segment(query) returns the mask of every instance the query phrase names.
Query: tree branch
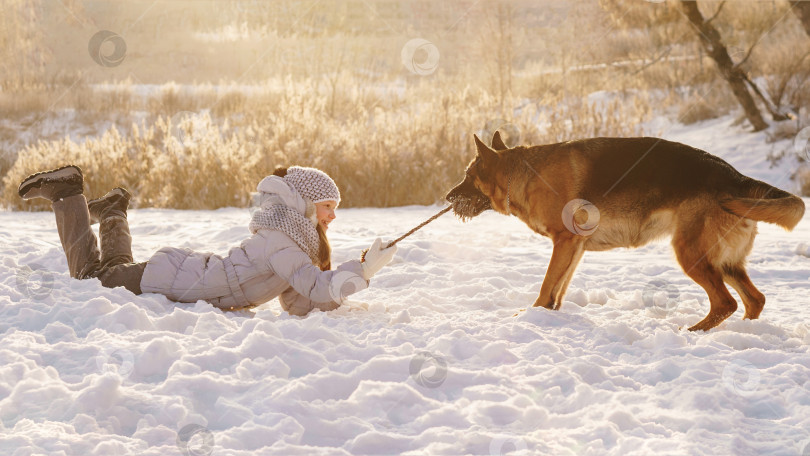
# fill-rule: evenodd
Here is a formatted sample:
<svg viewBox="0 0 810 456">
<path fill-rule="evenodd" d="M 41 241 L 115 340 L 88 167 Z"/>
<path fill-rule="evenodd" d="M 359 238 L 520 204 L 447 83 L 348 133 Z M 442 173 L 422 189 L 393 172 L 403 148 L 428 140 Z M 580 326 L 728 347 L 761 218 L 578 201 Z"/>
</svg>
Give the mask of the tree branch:
<svg viewBox="0 0 810 456">
<path fill-rule="evenodd" d="M 709 19 L 705 21 L 705 24 L 708 24 L 712 22 L 720 13 L 727 1 L 723 0 L 720 5 L 719 5 L 717 10 Z"/>
<path fill-rule="evenodd" d="M 771 102 L 764 95 L 759 89 L 757 85 L 749 78 L 747 74 L 742 73 L 744 79 L 755 93 L 761 100 L 772 117 L 774 121 L 780 121 L 789 120 L 792 116 L 789 114 L 782 114 L 776 111 L 774 107 L 772 107 Z"/>
<path fill-rule="evenodd" d="M 759 40 L 756 41 L 749 49 L 744 57 L 739 63 L 735 64 L 735 67 L 740 67 L 748 60 L 757 44 L 758 44 Z"/>
</svg>

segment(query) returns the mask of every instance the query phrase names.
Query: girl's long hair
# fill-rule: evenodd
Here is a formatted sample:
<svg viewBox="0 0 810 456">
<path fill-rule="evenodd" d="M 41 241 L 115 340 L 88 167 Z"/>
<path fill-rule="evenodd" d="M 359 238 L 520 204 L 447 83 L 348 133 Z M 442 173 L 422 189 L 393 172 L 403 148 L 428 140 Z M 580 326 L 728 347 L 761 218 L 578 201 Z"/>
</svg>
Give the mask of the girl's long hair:
<svg viewBox="0 0 810 456">
<path fill-rule="evenodd" d="M 316 229 L 319 239 L 318 264 L 315 264 L 323 271 L 331 270 L 331 246 L 325 232 L 319 223 L 316 225 Z M 273 175 L 278 176 L 283 178 L 287 173 L 287 167 L 279 167 L 274 170 Z"/>
<path fill-rule="evenodd" d="M 327 238 L 326 233 L 323 229 L 319 223 L 316 228 L 319 236 L 319 250 L 318 255 L 320 264 L 318 265 L 322 271 L 326 271 L 331 269 L 331 246 Z"/>
</svg>

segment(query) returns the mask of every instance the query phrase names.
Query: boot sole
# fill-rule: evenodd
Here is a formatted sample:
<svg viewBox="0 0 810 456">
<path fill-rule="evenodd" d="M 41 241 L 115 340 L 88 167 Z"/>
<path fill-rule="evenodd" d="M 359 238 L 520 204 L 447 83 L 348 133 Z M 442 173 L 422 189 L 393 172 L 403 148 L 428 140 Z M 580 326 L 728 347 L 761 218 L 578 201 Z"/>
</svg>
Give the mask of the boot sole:
<svg viewBox="0 0 810 456">
<path fill-rule="evenodd" d="M 81 183 L 83 179 L 81 169 L 73 165 L 70 165 L 52 170 L 40 172 L 29 176 L 21 182 L 18 191 L 20 197 L 25 200 L 40 196 L 34 190 L 41 188 L 43 182 L 52 181 L 68 181 L 72 179 L 77 179 Z"/>
</svg>

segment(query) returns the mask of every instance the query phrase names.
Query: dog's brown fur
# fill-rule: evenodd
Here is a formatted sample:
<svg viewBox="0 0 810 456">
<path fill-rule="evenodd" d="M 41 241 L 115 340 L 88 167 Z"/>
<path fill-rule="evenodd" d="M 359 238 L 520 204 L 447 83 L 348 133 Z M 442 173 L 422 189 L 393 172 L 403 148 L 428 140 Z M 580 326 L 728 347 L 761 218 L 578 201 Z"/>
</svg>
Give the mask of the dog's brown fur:
<svg viewBox="0 0 810 456">
<path fill-rule="evenodd" d="M 597 138 L 540 146 L 507 148 L 496 131 L 492 149 L 475 137 L 478 155 L 467 169 L 465 179 L 447 194 L 446 199 L 453 204 L 454 212 L 465 221 L 488 209 L 520 218 L 535 232 L 551 238 L 554 244 L 551 259 L 535 306 L 558 309 L 578 263 L 586 250 L 606 250 L 618 247 L 637 247 L 659 237 L 670 235 L 677 259 L 686 274 L 707 291 L 711 307 L 708 315 L 689 330 L 710 330 L 736 311 L 737 304 L 726 287 L 726 282 L 739 292 L 745 307 L 745 319 L 757 319 L 763 309 L 765 298 L 750 281 L 745 269 L 745 258 L 750 253 L 756 233 L 756 220 L 774 223 L 790 230 L 802 219 L 805 207 L 801 198 L 743 175 L 722 159 L 692 147 L 656 138 Z M 584 200 L 592 205 L 590 214 L 574 205 L 574 214 L 566 204 L 574 200 Z"/>
</svg>

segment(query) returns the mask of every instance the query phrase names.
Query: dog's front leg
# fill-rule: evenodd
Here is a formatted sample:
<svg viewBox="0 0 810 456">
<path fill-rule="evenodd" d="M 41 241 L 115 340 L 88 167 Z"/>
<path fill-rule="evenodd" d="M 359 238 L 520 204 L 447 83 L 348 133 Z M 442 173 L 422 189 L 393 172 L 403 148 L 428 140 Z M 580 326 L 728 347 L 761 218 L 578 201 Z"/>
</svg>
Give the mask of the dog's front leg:
<svg viewBox="0 0 810 456">
<path fill-rule="evenodd" d="M 583 254 L 585 237 L 566 232 L 554 237 L 554 246 L 550 262 L 542 284 L 540 294 L 533 306 L 540 306 L 555 310 L 559 309 L 566 286 L 569 282 L 575 268 Z"/>
</svg>

